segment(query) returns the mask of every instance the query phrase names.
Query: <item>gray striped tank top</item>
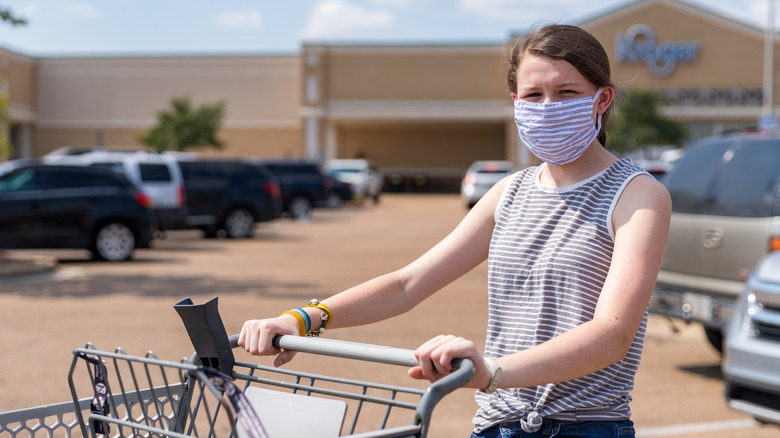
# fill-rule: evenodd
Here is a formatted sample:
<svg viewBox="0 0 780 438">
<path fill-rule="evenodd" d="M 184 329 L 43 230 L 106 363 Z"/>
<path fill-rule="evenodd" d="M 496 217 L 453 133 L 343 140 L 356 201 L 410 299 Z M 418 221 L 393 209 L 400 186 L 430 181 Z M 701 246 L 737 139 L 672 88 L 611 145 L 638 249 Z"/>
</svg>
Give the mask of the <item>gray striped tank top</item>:
<svg viewBox="0 0 780 438">
<path fill-rule="evenodd" d="M 591 319 L 611 262 L 614 234 L 611 224 L 612 211 L 627 182 L 644 171 L 627 159 L 622 159 L 598 174 L 572 186 L 557 188 L 543 187 L 539 181 L 540 166 L 519 171 L 508 182 L 495 213 L 496 223 L 491 241 L 488 262 L 489 315 L 485 352 L 485 356 L 500 357 L 540 344 Z M 477 391 L 476 398 L 479 408 L 473 420 L 477 432 L 501 422 L 522 421 L 527 432 L 536 430 L 543 417 L 576 421 L 619 420 L 630 417 L 629 402 L 635 374 L 640 360 L 647 318 L 647 312 L 628 354 L 623 360 L 592 374 L 566 382 L 527 388 L 500 389 L 489 395 Z"/>
</svg>

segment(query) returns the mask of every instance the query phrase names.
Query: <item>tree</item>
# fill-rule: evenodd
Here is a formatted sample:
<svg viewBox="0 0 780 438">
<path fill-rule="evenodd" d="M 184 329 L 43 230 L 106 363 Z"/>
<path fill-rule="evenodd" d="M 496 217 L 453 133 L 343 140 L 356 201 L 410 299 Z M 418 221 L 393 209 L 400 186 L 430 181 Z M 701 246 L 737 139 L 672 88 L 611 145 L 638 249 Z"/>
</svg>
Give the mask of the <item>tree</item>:
<svg viewBox="0 0 780 438">
<path fill-rule="evenodd" d="M 0 92 L 0 161 L 13 157 L 13 148 L 9 138 L 9 127 L 12 121 L 8 110 L 8 99 L 4 92 Z M 27 21 L 22 18 L 16 17 L 9 8 L 0 7 L 0 21 L 8 24 L 12 26 L 26 25 Z"/>
<path fill-rule="evenodd" d="M 630 90 L 617 97 L 616 111 L 608 129 L 609 148 L 617 152 L 625 153 L 648 146 L 663 145 L 681 145 L 686 137 L 686 125 L 667 118 L 658 111 L 658 107 L 666 102 L 660 94 L 650 91 Z"/>
<path fill-rule="evenodd" d="M 219 149 L 224 147 L 224 143 L 217 138 L 217 134 L 222 122 L 225 104 L 221 101 L 213 104 L 206 104 L 194 109 L 189 97 L 176 97 L 171 100 L 171 107 L 167 110 L 161 110 L 156 113 L 157 124 L 148 130 L 138 138 L 140 142 L 158 151 L 172 150 L 181 151 L 191 148 L 213 147 Z"/>
</svg>

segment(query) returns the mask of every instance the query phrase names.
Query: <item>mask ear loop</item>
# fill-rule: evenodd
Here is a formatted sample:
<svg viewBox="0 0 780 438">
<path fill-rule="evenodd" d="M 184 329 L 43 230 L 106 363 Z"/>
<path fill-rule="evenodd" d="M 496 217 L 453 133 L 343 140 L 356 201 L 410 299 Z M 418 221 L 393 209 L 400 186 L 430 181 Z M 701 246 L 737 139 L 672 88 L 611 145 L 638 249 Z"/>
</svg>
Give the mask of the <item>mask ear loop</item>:
<svg viewBox="0 0 780 438">
<path fill-rule="evenodd" d="M 602 119 L 602 113 L 598 113 L 597 116 L 597 132 L 600 132 L 602 127 L 601 125 Z M 593 98 L 594 105 L 600 95 L 603 89 L 603 87 L 599 87 Z"/>
</svg>

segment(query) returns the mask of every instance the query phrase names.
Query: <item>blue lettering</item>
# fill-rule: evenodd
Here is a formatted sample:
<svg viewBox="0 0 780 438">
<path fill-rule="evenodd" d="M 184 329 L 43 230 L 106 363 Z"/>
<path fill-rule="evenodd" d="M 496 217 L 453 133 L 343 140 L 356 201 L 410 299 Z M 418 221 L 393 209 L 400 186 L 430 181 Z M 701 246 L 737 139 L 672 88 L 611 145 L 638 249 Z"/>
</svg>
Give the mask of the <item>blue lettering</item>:
<svg viewBox="0 0 780 438">
<path fill-rule="evenodd" d="M 680 41 L 676 42 L 668 41 L 657 43 L 652 29 L 646 25 L 638 24 L 630 27 L 625 34 L 617 33 L 615 41 L 616 59 L 617 63 L 644 63 L 652 74 L 659 77 L 664 77 L 670 75 L 678 64 L 692 63 L 698 59 L 699 41 Z"/>
</svg>

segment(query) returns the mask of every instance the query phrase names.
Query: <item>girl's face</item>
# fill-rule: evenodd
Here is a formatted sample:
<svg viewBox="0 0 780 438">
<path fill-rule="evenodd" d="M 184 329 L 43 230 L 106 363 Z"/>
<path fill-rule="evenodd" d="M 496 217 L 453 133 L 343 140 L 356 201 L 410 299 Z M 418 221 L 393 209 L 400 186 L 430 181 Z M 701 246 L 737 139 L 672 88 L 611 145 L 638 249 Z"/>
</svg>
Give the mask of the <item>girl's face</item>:
<svg viewBox="0 0 780 438">
<path fill-rule="evenodd" d="M 513 99 L 537 103 L 550 103 L 585 97 L 593 97 L 596 93 L 597 87 L 591 83 L 569 62 L 562 60 L 526 54 L 521 60 L 516 72 L 516 79 L 517 87 L 516 94 L 512 95 Z M 597 114 L 605 112 L 611 103 L 614 93 L 614 88 L 605 86 L 594 105 L 594 120 Z"/>
<path fill-rule="evenodd" d="M 567 61 L 542 57 L 526 54 L 522 59 L 518 67 L 516 74 L 517 89 L 515 98 L 524 101 L 539 103 L 549 103 L 595 95 L 596 87 L 592 84 L 572 65 Z"/>
</svg>

